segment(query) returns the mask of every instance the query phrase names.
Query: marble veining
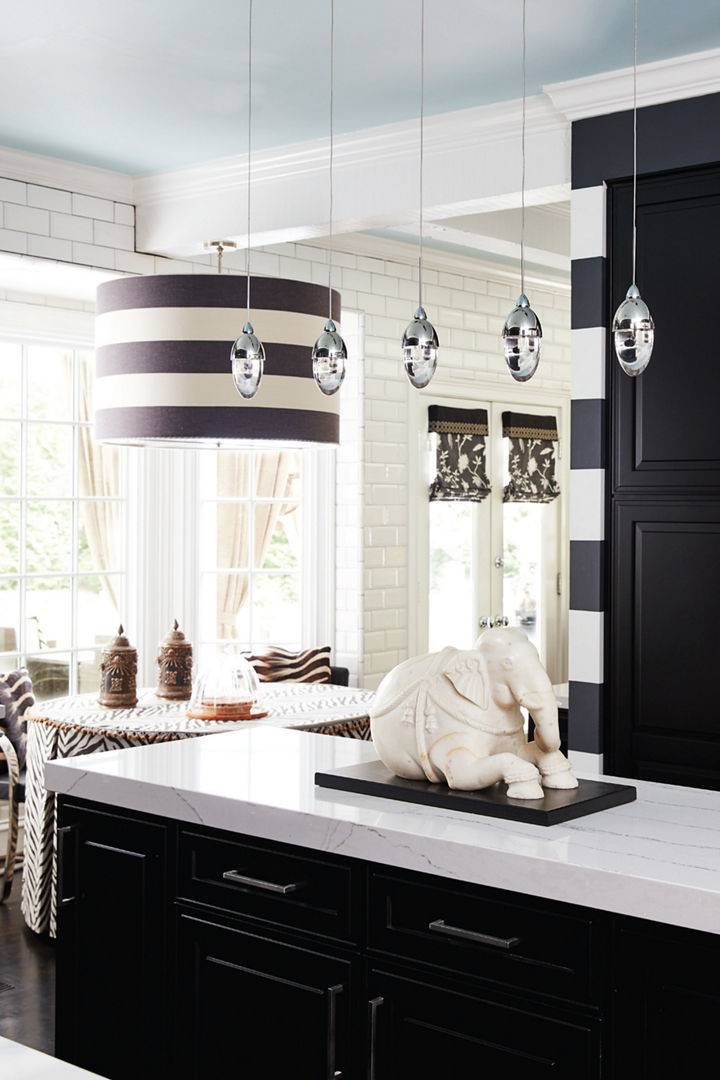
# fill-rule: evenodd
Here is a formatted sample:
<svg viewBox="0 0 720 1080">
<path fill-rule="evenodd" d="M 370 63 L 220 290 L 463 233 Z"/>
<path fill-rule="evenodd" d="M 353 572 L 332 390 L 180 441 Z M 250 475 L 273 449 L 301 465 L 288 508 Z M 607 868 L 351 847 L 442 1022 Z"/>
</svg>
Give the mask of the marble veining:
<svg viewBox="0 0 720 1080">
<path fill-rule="evenodd" d="M 372 743 L 288 730 L 259 728 L 47 762 L 46 783 L 51 790 L 183 821 L 434 874 L 445 878 L 503 888 L 720 934 L 720 793 L 610 777 L 637 786 L 638 801 L 548 828 L 316 788 L 314 772 L 376 759 Z"/>
</svg>

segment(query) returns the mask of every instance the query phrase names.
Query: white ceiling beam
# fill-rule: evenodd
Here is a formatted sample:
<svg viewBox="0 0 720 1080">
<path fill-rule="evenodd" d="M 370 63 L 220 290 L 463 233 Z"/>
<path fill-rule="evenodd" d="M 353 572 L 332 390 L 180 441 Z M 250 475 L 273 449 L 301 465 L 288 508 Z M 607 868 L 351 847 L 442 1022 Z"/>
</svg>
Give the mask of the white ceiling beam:
<svg viewBox="0 0 720 1080">
<path fill-rule="evenodd" d="M 520 138 L 521 102 L 516 101 L 425 118 L 424 213 L 428 220 L 514 207 L 520 204 Z M 137 249 L 158 254 L 184 256 L 198 254 L 207 239 L 232 239 L 242 246 L 246 244 L 247 160 L 241 156 L 173 172 L 136 178 Z M 418 124 L 415 120 L 336 138 L 334 168 L 334 230 L 338 234 L 381 228 L 395 228 L 408 220 L 419 200 Z M 328 142 L 324 140 L 252 156 L 252 245 L 262 245 L 322 237 L 328 234 Z M 527 101 L 527 203 L 538 205 L 569 197 L 570 155 L 568 123 L 543 95 Z"/>
<path fill-rule="evenodd" d="M 439 224 L 429 223 L 424 234 L 431 239 L 444 243 L 460 246 L 519 263 L 520 257 L 520 244 L 518 240 L 507 239 L 495 236 L 483 235 Z M 524 244 L 524 253 L 526 262 L 539 266 L 570 273 L 570 256 Z"/>
</svg>

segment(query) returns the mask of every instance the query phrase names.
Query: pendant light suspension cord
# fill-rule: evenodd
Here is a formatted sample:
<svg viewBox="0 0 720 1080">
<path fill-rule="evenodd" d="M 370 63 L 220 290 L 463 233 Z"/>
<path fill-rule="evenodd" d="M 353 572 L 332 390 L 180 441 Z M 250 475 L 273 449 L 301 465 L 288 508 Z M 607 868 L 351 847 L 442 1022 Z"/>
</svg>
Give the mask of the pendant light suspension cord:
<svg viewBox="0 0 720 1080">
<path fill-rule="evenodd" d="M 521 294 L 525 294 L 525 274 L 524 251 L 525 229 L 525 187 L 526 165 L 525 137 L 526 117 L 526 0 L 522 0 L 522 106 L 521 129 L 521 156 L 522 160 L 521 181 L 521 238 L 520 242 L 521 256 Z"/>
<path fill-rule="evenodd" d="M 634 0 L 634 48 L 633 71 L 633 230 L 632 253 L 632 276 L 631 283 L 636 285 L 636 257 L 637 235 L 637 54 L 638 32 L 638 0 Z"/>
<path fill-rule="evenodd" d="M 250 236 L 251 214 L 251 143 L 252 121 L 252 30 L 253 0 L 249 0 L 248 15 L 248 111 L 247 134 L 248 145 L 247 154 L 247 246 L 246 265 L 247 287 L 246 302 L 247 310 L 246 321 L 250 322 L 250 263 L 251 247 Z"/>
<path fill-rule="evenodd" d="M 335 17 L 334 0 L 330 0 L 330 96 L 329 137 L 329 236 L 328 259 L 328 299 L 329 311 L 328 318 L 332 321 L 332 279 L 333 257 L 333 204 L 334 200 L 333 181 L 334 135 L 334 24 Z"/>
<path fill-rule="evenodd" d="M 423 240 L 423 172 L 424 150 L 424 73 L 425 51 L 425 20 L 424 16 L 425 6 L 424 0 L 421 0 L 420 50 L 421 54 L 420 75 L 420 121 L 419 168 L 419 255 L 418 278 L 418 307 L 422 308 Z"/>
</svg>

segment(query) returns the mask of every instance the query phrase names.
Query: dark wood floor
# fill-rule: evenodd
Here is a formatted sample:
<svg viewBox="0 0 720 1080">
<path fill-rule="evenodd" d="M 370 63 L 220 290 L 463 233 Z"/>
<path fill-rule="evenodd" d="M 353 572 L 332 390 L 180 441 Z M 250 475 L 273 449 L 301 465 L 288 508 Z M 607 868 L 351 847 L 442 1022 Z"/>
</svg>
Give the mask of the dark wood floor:
<svg viewBox="0 0 720 1080">
<path fill-rule="evenodd" d="M 20 909 L 21 880 L 16 876 L 10 898 L 0 908 L 0 1035 L 49 1054 L 54 1054 L 54 1024 L 55 948 L 52 942 L 33 933 L 26 928 Z"/>
</svg>

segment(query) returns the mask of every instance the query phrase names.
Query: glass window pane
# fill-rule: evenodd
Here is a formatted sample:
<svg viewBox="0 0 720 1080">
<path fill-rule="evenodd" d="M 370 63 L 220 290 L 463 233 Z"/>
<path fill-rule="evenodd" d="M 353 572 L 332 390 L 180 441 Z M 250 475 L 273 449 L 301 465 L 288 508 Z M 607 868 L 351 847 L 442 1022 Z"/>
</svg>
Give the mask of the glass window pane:
<svg viewBox="0 0 720 1080">
<path fill-rule="evenodd" d="M 119 448 L 94 442 L 92 426 L 80 425 L 78 429 L 78 493 L 85 497 L 100 497 L 109 498 L 118 497 L 120 491 L 119 468 Z"/>
<path fill-rule="evenodd" d="M 123 505 L 118 501 L 100 500 L 94 501 L 80 500 L 78 504 L 78 569 L 82 571 L 119 570 L 123 564 L 122 556 L 123 544 Z"/>
<path fill-rule="evenodd" d="M 0 574 L 17 573 L 19 569 L 19 538 L 20 506 L 19 502 L 11 501 L 0 501 Z"/>
<path fill-rule="evenodd" d="M 236 503 L 222 503 L 217 505 L 216 566 L 220 569 L 242 569 L 249 566 L 249 554 L 250 534 L 249 530 L 250 508 L 248 504 Z"/>
<path fill-rule="evenodd" d="M 77 607 L 77 643 L 79 647 L 85 647 L 98 645 L 113 637 L 116 632 L 120 617 L 119 609 L 122 584 L 122 576 L 118 574 L 110 575 L 85 575 L 78 578 Z"/>
<path fill-rule="evenodd" d="M 0 652 L 0 674 L 5 675 L 17 669 L 20 665 L 19 657 L 17 653 L 4 653 Z"/>
<path fill-rule="evenodd" d="M 86 693 L 99 692 L 101 685 L 100 665 L 102 657 L 102 650 L 99 646 L 96 650 L 80 651 L 77 656 L 78 693 Z"/>
<path fill-rule="evenodd" d="M 217 455 L 217 496 L 221 498 L 248 498 L 250 494 L 250 480 L 253 455 L 251 451 L 219 451 Z"/>
<path fill-rule="evenodd" d="M 545 508 L 543 504 L 525 503 L 504 503 L 503 508 L 504 557 L 503 578 L 503 612 L 510 620 L 510 625 L 520 626 L 540 652 L 538 629 L 542 615 L 542 512 Z"/>
<path fill-rule="evenodd" d="M 70 579 L 65 577 L 53 578 L 48 577 L 28 579 L 26 585 L 26 648 L 32 651 L 70 647 L 72 634 Z"/>
<path fill-rule="evenodd" d="M 92 422 L 94 418 L 94 404 L 93 400 L 94 380 L 94 355 L 92 351 L 85 350 L 76 352 L 75 362 L 76 366 L 76 376 L 78 387 L 78 410 L 76 419 L 81 422 Z"/>
<path fill-rule="evenodd" d="M 19 626 L 20 622 L 20 598 L 19 583 L 17 579 L 0 579 L 0 651 L 4 654 L 14 654 L 20 644 Z M 3 665 L 6 661 L 0 661 L 0 671 L 7 671 L 8 667 Z M 15 666 L 13 661 L 9 666 Z"/>
<path fill-rule="evenodd" d="M 71 503 L 59 501 L 36 502 L 30 501 L 27 505 L 27 528 L 26 551 L 27 570 L 31 573 L 49 573 L 66 572 L 71 569 L 71 524 L 72 520 Z"/>
<path fill-rule="evenodd" d="M 256 454 L 255 469 L 255 497 L 260 498 L 280 498 L 297 499 L 300 494 L 300 451 L 269 451 Z"/>
<path fill-rule="evenodd" d="M 299 525 L 300 509 L 296 506 L 282 506 L 283 513 L 277 518 L 273 532 L 264 554 L 262 569 L 269 570 L 281 570 L 296 569 L 299 564 L 299 542 L 300 534 Z M 263 521 L 266 514 L 262 505 L 255 507 L 256 522 L 260 527 L 261 534 L 267 530 L 262 529 Z M 256 563 L 258 555 L 263 553 L 256 552 Z"/>
<path fill-rule="evenodd" d="M 430 651 L 436 651 L 449 645 L 468 649 L 472 643 L 472 617 L 473 613 L 471 544 L 472 540 L 472 516 L 473 504 L 462 502 L 432 502 L 429 507 L 429 543 L 430 565 L 428 645 Z"/>
<path fill-rule="evenodd" d="M 70 497 L 73 493 L 72 476 L 73 461 L 72 454 L 72 429 L 71 425 L 57 424 L 27 423 L 27 449 L 26 476 L 27 494 L 31 496 L 45 495 L 51 493 L 56 496 Z"/>
<path fill-rule="evenodd" d="M 41 654 L 28 656 L 26 665 L 33 685 L 33 693 L 37 701 L 63 696 L 69 694 L 69 671 L 70 659 L 69 654 L 50 653 L 45 655 Z"/>
<path fill-rule="evenodd" d="M 206 575 L 201 597 L 201 624 L 210 630 L 202 634 L 205 638 L 226 640 L 249 639 L 249 578 L 247 573 L 229 574 Z"/>
<path fill-rule="evenodd" d="M 21 410 L 21 363 L 22 353 L 20 345 L 0 342 L 0 417 L 19 417 Z"/>
<path fill-rule="evenodd" d="M 301 634 L 300 601 L 300 580 L 298 575 L 284 574 L 266 574 L 258 572 L 254 575 L 253 586 L 253 640 L 256 646 L 267 644 L 281 645 L 298 641 Z"/>
<path fill-rule="evenodd" d="M 72 370 L 72 355 L 70 351 L 38 346 L 30 346 L 27 351 L 28 416 L 35 420 L 43 419 L 72 421 L 73 417 Z"/>
<path fill-rule="evenodd" d="M 20 423 L 6 420 L 0 420 L 0 495 L 18 495 L 20 491 L 20 438 L 21 434 Z"/>
</svg>

